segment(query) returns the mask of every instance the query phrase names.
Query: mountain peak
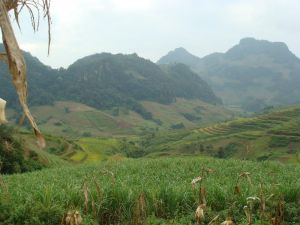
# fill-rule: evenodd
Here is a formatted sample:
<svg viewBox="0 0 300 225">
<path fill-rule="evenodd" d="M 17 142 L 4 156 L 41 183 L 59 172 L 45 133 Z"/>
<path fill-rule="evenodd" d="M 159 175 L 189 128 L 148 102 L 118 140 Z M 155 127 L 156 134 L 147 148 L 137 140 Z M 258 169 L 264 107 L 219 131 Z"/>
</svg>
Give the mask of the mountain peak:
<svg viewBox="0 0 300 225">
<path fill-rule="evenodd" d="M 272 42 L 265 40 L 258 40 L 254 38 L 250 37 L 247 38 L 244 38 L 240 40 L 239 44 L 233 47 L 226 52 L 225 55 L 227 58 L 235 60 L 248 58 L 246 57 L 250 56 L 255 55 L 264 55 L 270 57 L 275 61 L 273 62 L 282 63 L 292 63 L 299 60 L 289 49 L 287 45 L 283 42 Z"/>
<path fill-rule="evenodd" d="M 282 48 L 284 50 L 288 50 L 289 52 L 288 46 L 283 42 L 272 42 L 265 40 L 259 40 L 251 37 L 247 37 L 242 39 L 241 38 L 239 45 L 248 46 L 250 47 L 255 46 L 259 46 L 264 47 L 262 46 L 267 46 L 275 48 Z"/>
<path fill-rule="evenodd" d="M 197 64 L 200 59 L 200 58 L 194 55 L 189 52 L 184 48 L 182 47 L 181 47 L 174 49 L 175 50 L 169 52 L 169 53 L 158 60 L 157 64 L 162 64 L 179 63 L 183 63 L 189 65 L 193 65 Z"/>
<path fill-rule="evenodd" d="M 171 52 L 179 54 L 181 53 L 182 55 L 182 53 L 187 54 L 192 54 L 190 53 L 186 50 L 186 49 L 182 47 L 177 47 L 179 48 L 175 48 L 172 52 L 171 50 L 170 53 L 173 53 Z"/>
</svg>

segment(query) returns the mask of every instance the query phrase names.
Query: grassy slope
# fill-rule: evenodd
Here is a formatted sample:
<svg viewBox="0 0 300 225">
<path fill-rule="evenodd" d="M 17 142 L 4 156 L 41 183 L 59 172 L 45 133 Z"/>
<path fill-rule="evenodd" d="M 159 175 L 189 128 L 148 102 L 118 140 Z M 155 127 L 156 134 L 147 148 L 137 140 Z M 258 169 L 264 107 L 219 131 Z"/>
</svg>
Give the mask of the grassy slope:
<svg viewBox="0 0 300 225">
<path fill-rule="evenodd" d="M 46 106 L 32 107 L 32 111 L 38 122 L 40 128 L 47 137 L 47 147 L 46 151 L 42 151 L 36 148 L 35 141 L 32 135 L 26 134 L 23 139 L 27 142 L 28 148 L 33 149 L 39 154 L 41 159 L 46 165 L 62 164 L 64 159 L 76 162 L 89 162 L 106 159 L 113 156 L 119 147 L 121 138 L 126 137 L 127 140 L 136 139 L 134 135 L 147 133 L 150 130 L 154 130 L 159 129 L 163 130 L 167 129 L 173 124 L 183 123 L 188 128 L 203 126 L 211 123 L 229 118 L 233 116 L 231 112 L 222 108 L 221 106 L 215 106 L 196 100 L 190 100 L 178 99 L 176 103 L 166 105 L 150 102 L 143 102 L 146 109 L 153 113 L 154 118 L 162 121 L 162 126 L 158 126 L 154 121 L 144 120 L 138 113 L 120 108 L 118 115 L 113 116 L 111 111 L 100 111 L 83 104 L 72 102 L 57 102 L 52 106 Z M 191 121 L 185 118 L 184 113 L 187 114 L 197 116 L 202 119 Z M 13 121 L 17 116 L 13 110 L 8 110 L 9 121 Z M 83 136 L 95 138 L 85 138 L 81 139 Z"/>
<path fill-rule="evenodd" d="M 41 106 L 32 108 L 33 113 L 37 118 L 40 128 L 45 132 L 50 133 L 54 133 L 57 135 L 73 137 L 81 136 L 85 133 L 90 133 L 96 135 L 107 135 L 114 131 L 119 130 L 117 131 L 122 132 L 122 129 L 118 125 L 118 121 L 113 118 L 108 114 L 104 112 L 98 111 L 95 109 L 79 103 L 69 102 L 58 102 L 53 106 Z"/>
<path fill-rule="evenodd" d="M 164 124 L 164 126 L 169 127 L 173 124 L 182 123 L 188 128 L 203 126 L 217 122 L 222 121 L 233 118 L 234 114 L 227 109 L 226 109 L 221 106 L 216 106 L 203 102 L 199 100 L 189 100 L 178 98 L 175 103 L 168 105 L 164 105 L 153 102 L 146 102 L 148 101 L 143 102 L 144 107 L 150 112 L 152 113 L 154 117 L 160 119 Z M 190 115 L 195 117 L 195 120 L 188 119 L 183 115 Z"/>
<path fill-rule="evenodd" d="M 98 138 L 94 137 L 74 139 L 74 140 L 56 136 L 45 135 L 47 145 L 45 149 L 41 149 L 37 147 L 35 137 L 31 133 L 25 132 L 20 132 L 15 136 L 22 140 L 26 149 L 25 150 L 25 156 L 27 148 L 28 149 L 32 150 L 38 154 L 40 160 L 45 166 L 50 167 L 58 167 L 66 165 L 71 165 L 75 163 L 93 163 L 111 159 L 121 159 L 125 156 L 121 156 L 119 150 L 122 139 L 118 138 L 112 138 L 104 137 Z"/>
<path fill-rule="evenodd" d="M 55 167 L 60 166 L 69 165 L 70 157 L 77 152 L 81 150 L 79 146 L 74 142 L 71 140 L 66 139 L 62 137 L 51 136 L 49 135 L 45 135 L 45 137 L 47 145 L 45 149 L 40 149 L 36 144 L 36 140 L 32 133 L 24 132 L 19 132 L 17 136 L 23 142 L 26 147 L 25 152 L 25 156 L 26 154 L 26 149 L 28 149 L 32 150 L 37 153 L 40 161 L 42 161 L 45 166 L 50 167 Z"/>
<path fill-rule="evenodd" d="M 264 184 L 264 192 L 266 197 L 274 193 L 274 197 L 267 200 L 267 213 L 273 212 L 277 203 L 279 196 L 283 194 L 285 201 L 285 214 L 286 224 L 300 224 L 300 209 L 296 202 L 300 200 L 300 192 L 299 179 L 300 167 L 284 165 L 270 162 L 261 163 L 233 160 L 218 160 L 206 158 L 186 157 L 181 158 L 143 159 L 136 160 L 110 161 L 96 165 L 85 165 L 52 169 L 47 169 L 42 171 L 20 175 L 4 176 L 4 181 L 8 191 L 0 187 L 0 206 L 3 210 L 0 219 L 0 224 L 59 224 L 64 213 L 73 208 L 79 209 L 84 219 L 84 225 L 93 224 L 93 213 L 97 214 L 96 219 L 102 224 L 131 224 L 139 195 L 144 192 L 145 208 L 145 215 L 148 219 L 148 224 L 183 224 L 190 225 L 195 224 L 194 217 L 194 212 L 197 206 L 198 193 L 192 189 L 191 180 L 199 175 L 204 176 L 201 172 L 202 168 L 209 168 L 215 171 L 204 180 L 203 185 L 207 190 L 208 209 L 206 211 L 206 223 L 216 215 L 220 215 L 219 224 L 227 214 L 233 215 L 238 224 L 246 224 L 243 207 L 246 203 L 246 197 L 259 195 L 258 185 L 261 180 Z M 232 194 L 239 174 L 246 171 L 250 172 L 253 186 L 250 186 L 246 179 L 242 179 L 240 183 L 242 194 L 239 196 Z M 89 189 L 89 193 L 93 195 L 93 199 L 89 195 L 88 210 L 84 215 L 84 195 L 81 189 L 85 181 Z M 96 206 L 95 210 L 92 209 L 92 200 Z M 256 215 L 254 224 L 259 224 Z M 257 210 L 253 214 L 258 215 Z M 231 205 L 236 202 L 235 206 Z"/>
<path fill-rule="evenodd" d="M 243 118 L 227 122 L 219 123 L 212 126 L 191 130 L 193 131 L 184 130 L 176 132 L 163 132 L 156 134 L 152 140 L 148 140 L 146 147 L 149 153 L 160 154 L 163 152 L 169 152 L 166 154 L 186 154 L 203 153 L 211 155 L 216 155 L 220 157 L 232 157 L 263 160 L 266 159 L 273 159 L 280 160 L 284 162 L 294 162 L 299 163 L 300 159 L 300 106 L 291 106 L 251 118 Z"/>
<path fill-rule="evenodd" d="M 146 129 L 153 129 L 159 127 L 154 121 L 145 120 L 138 114 L 134 112 L 122 109 L 119 110 L 119 115 L 113 116 L 111 111 L 100 111 L 80 103 L 70 102 L 57 102 L 52 106 L 41 106 L 32 108 L 33 113 L 37 119 L 40 127 L 44 132 L 63 136 L 78 137 L 88 133 L 94 136 L 99 136 L 124 135 L 141 133 Z M 148 102 L 143 103 L 146 109 L 153 113 L 154 118 L 162 120 L 162 124 L 161 128 L 168 128 L 173 124 L 183 123 L 188 128 L 200 126 L 213 123 L 213 122 L 225 120 L 234 116 L 230 111 L 224 109 L 220 106 L 215 106 L 207 104 L 197 100 L 188 100 L 178 99 L 177 102 L 169 105 L 163 105 L 158 103 Z M 202 117 L 198 120 L 190 121 L 184 117 L 183 112 L 194 116 Z"/>
</svg>

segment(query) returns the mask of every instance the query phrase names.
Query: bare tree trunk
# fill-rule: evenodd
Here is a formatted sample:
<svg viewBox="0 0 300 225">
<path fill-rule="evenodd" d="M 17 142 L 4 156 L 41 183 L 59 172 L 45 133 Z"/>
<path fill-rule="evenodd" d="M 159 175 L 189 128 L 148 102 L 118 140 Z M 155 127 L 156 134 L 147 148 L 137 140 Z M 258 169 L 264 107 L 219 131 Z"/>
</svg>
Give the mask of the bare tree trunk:
<svg viewBox="0 0 300 225">
<path fill-rule="evenodd" d="M 10 72 L 12 76 L 12 79 L 18 95 L 20 103 L 22 107 L 24 114 L 28 119 L 32 127 L 37 138 L 37 142 L 40 147 L 45 147 L 45 141 L 34 119 L 29 110 L 27 103 L 27 92 L 26 69 L 26 65 L 24 57 L 22 52 L 18 44 L 14 33 L 12 27 L 10 20 L 8 16 L 8 10 L 5 5 L 6 1 L 4 0 L 0 0 L 0 25 L 2 32 L 2 36 L 3 42 L 5 49 Z"/>
</svg>

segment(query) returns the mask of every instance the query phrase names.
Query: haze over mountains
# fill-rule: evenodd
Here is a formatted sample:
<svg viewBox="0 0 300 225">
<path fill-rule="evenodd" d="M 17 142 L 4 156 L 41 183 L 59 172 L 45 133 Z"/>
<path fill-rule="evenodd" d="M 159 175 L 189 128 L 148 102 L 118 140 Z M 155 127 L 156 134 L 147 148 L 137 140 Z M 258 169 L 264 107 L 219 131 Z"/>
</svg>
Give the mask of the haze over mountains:
<svg viewBox="0 0 300 225">
<path fill-rule="evenodd" d="M 285 43 L 279 42 L 271 42 L 263 40 L 257 40 L 253 38 L 246 38 L 239 41 L 241 42 L 224 53 L 214 53 L 204 57 L 200 58 L 189 53 L 185 49 L 181 48 L 176 49 L 160 59 L 157 63 L 162 64 L 184 63 L 189 66 L 211 85 L 217 96 L 221 96 L 224 103 L 228 105 L 237 105 L 242 107 L 248 111 L 257 111 L 268 105 L 284 105 L 300 102 L 300 60 L 290 51 Z"/>
</svg>

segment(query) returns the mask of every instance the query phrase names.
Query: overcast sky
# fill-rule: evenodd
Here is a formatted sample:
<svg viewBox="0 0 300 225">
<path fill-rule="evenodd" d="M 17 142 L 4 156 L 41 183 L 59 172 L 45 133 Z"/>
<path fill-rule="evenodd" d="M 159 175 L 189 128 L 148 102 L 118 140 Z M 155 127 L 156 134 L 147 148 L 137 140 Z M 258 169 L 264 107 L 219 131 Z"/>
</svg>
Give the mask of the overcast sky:
<svg viewBox="0 0 300 225">
<path fill-rule="evenodd" d="M 183 47 L 192 53 L 201 57 L 213 52 L 224 52 L 237 43 L 244 37 L 253 37 L 260 39 L 285 42 L 296 55 L 300 57 L 300 24 L 299 20 L 300 10 L 300 0 L 294 0 L 52 0 L 52 42 L 50 56 L 47 56 L 47 25 L 45 21 L 42 22 L 39 32 L 33 33 L 29 21 L 23 22 L 21 32 L 16 29 L 17 36 L 21 47 L 36 56 L 44 63 L 53 67 L 67 67 L 76 60 L 87 55 L 103 52 L 120 53 L 136 53 L 140 56 L 155 61 L 174 48 Z"/>
</svg>

